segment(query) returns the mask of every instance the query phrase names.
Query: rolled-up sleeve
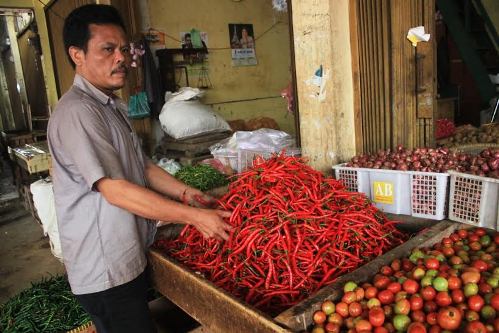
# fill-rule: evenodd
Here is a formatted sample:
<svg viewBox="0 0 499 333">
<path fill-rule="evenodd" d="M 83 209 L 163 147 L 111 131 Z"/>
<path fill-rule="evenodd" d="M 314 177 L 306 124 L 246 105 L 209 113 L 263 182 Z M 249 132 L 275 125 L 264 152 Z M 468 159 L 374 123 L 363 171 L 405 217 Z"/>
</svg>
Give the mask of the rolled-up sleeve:
<svg viewBox="0 0 499 333">
<path fill-rule="evenodd" d="M 85 180 L 88 186 L 92 189 L 97 181 L 105 177 L 115 179 L 125 179 L 123 170 L 118 153 L 112 143 L 112 137 L 109 129 L 109 125 L 99 112 L 103 112 L 92 108 L 93 107 L 88 105 L 83 106 L 79 104 L 79 111 L 74 107 L 70 107 L 64 111 L 64 116 L 60 118 L 63 122 L 57 129 L 59 143 L 63 150 L 70 158 L 79 172 Z"/>
</svg>

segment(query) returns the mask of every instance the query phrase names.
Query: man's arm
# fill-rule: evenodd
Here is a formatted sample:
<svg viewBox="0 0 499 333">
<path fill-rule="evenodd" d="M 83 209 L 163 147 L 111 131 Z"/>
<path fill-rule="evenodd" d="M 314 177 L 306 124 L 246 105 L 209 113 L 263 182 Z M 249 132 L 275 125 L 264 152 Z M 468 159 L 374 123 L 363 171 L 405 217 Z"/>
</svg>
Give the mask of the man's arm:
<svg viewBox="0 0 499 333">
<path fill-rule="evenodd" d="M 121 179 L 102 178 L 96 183 L 96 187 L 99 191 L 109 203 L 146 218 L 164 221 L 169 221 L 192 225 L 198 229 L 205 237 L 213 237 L 219 239 L 228 239 L 228 233 L 231 229 L 230 225 L 223 221 L 224 217 L 230 217 L 230 212 L 219 210 L 206 209 L 191 207 L 168 199 L 146 188 Z"/>
</svg>

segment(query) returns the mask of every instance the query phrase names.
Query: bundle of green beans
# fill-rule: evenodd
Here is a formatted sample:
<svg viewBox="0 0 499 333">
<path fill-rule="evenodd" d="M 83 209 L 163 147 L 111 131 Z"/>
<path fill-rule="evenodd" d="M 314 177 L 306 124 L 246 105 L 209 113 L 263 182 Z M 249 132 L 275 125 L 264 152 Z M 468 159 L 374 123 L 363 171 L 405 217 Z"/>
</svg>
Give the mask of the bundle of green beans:
<svg viewBox="0 0 499 333">
<path fill-rule="evenodd" d="M 217 170 L 210 166 L 205 164 L 198 164 L 194 166 L 185 166 L 180 169 L 175 175 L 175 177 L 190 186 L 198 189 L 202 191 L 205 191 L 213 189 L 217 187 L 223 186 L 229 183 L 227 176 L 221 173 Z"/>
<path fill-rule="evenodd" d="M 48 279 L 43 279 L 39 282 L 33 283 L 31 288 L 26 289 L 6 302 L 5 304 L 0 306 L 0 332 L 9 333 L 42 332 L 65 332 L 89 322 L 90 318 L 77 301 L 70 290 L 69 284 L 65 276 L 56 276 Z"/>
</svg>

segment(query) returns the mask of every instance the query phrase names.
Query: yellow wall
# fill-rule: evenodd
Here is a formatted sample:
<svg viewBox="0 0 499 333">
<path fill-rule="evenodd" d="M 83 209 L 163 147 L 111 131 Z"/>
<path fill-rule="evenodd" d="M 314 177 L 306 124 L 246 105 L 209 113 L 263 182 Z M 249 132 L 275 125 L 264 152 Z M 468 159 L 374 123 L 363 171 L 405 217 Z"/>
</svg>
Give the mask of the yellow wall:
<svg viewBox="0 0 499 333">
<path fill-rule="evenodd" d="M 481 1 L 483 6 L 487 12 L 487 14 L 489 17 L 497 32 L 498 31 L 499 33 L 499 2 L 496 0 L 483 0 Z"/>
<path fill-rule="evenodd" d="M 233 1 L 227 0 L 191 0 L 187 1 L 165 0 L 148 0 L 147 9 L 148 13 L 141 13 L 142 19 L 152 27 L 180 40 L 180 32 L 188 31 L 194 28 L 208 33 L 209 65 L 209 76 L 214 88 L 207 90 L 203 103 L 210 104 L 227 120 L 240 119 L 248 119 L 260 116 L 266 116 L 275 118 L 282 130 L 295 134 L 294 117 L 286 112 L 286 102 L 280 96 L 281 90 L 287 86 L 291 76 L 290 67 L 291 63 L 290 56 L 289 28 L 287 14 L 274 11 L 270 0 Z M 216 50 L 229 47 L 228 23 L 252 23 L 255 37 L 263 36 L 256 41 L 255 47 L 258 65 L 245 67 L 231 67 L 231 49 Z M 166 48 L 180 48 L 179 42 L 167 37 Z M 197 79 L 190 81 L 190 86 L 196 86 Z M 273 28 L 264 34 L 273 24 Z"/>
</svg>

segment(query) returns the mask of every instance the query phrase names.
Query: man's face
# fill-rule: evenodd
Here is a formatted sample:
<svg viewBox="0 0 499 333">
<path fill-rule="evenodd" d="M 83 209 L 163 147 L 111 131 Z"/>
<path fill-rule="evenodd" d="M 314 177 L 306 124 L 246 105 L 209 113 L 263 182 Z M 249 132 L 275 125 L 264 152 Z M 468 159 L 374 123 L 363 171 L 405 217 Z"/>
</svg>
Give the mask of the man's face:
<svg viewBox="0 0 499 333">
<path fill-rule="evenodd" d="M 89 27 L 90 33 L 90 38 L 87 45 L 87 51 L 79 50 L 76 60 L 76 71 L 96 87 L 106 93 L 110 93 L 115 90 L 122 88 L 125 84 L 130 61 L 129 50 L 129 45 L 122 27 L 110 24 L 100 25 L 91 24 Z"/>
</svg>

